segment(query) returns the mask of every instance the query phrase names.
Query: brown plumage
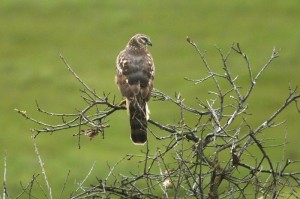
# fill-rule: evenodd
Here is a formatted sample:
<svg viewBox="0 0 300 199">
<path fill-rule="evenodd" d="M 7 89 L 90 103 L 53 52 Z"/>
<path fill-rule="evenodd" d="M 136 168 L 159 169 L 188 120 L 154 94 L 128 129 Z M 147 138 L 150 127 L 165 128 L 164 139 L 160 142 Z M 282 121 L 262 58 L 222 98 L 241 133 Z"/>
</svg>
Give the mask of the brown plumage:
<svg viewBox="0 0 300 199">
<path fill-rule="evenodd" d="M 147 101 L 149 101 L 153 87 L 154 73 L 155 70 L 153 60 L 151 54 L 148 52 L 147 47 L 148 45 L 153 46 L 148 36 L 141 34 L 135 34 L 129 41 L 125 49 L 119 53 L 116 62 L 116 76 L 115 80 L 122 94 L 126 99 L 127 108 L 130 118 L 131 134 L 131 138 L 134 144 L 144 144 L 147 140 L 147 130 L 148 110 Z"/>
</svg>

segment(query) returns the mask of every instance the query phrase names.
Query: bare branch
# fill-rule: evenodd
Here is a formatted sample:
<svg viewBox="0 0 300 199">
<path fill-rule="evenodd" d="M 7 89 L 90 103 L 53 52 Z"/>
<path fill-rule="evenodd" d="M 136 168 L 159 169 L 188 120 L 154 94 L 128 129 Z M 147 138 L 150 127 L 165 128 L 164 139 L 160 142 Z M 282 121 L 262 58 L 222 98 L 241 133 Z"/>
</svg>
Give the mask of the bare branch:
<svg viewBox="0 0 300 199">
<path fill-rule="evenodd" d="M 65 192 L 66 185 L 68 181 L 70 174 L 71 171 L 69 170 L 67 174 L 67 176 L 62 188 L 60 195 L 59 199 L 60 198 L 61 199 L 63 195 L 64 190 Z"/>
<path fill-rule="evenodd" d="M 74 71 L 71 67 L 67 62 L 64 57 L 61 54 L 59 55 L 62 60 L 67 67 L 68 69 L 75 77 L 84 87 L 86 89 L 90 92 L 89 93 L 93 94 L 94 97 L 99 99 L 101 100 L 101 98 L 99 98 L 97 94 L 91 89 L 88 86 Z"/>
<path fill-rule="evenodd" d="M 299 165 L 300 161 L 286 159 L 285 154 L 286 140 L 282 143 L 269 143 L 274 140 L 274 136 L 268 137 L 268 135 L 260 136 L 267 129 L 273 129 L 285 123 L 286 119 L 275 121 L 289 105 L 295 102 L 296 110 L 300 113 L 299 107 L 297 103 L 300 97 L 297 88 L 289 88 L 289 94 L 280 107 L 256 126 L 249 123 L 246 118 L 251 114 L 251 104 L 248 100 L 250 96 L 255 97 L 252 92 L 267 69 L 278 56 L 277 49 L 273 49 L 270 57 L 256 75 L 253 73 L 252 66 L 247 55 L 242 49 L 239 43 L 232 45 L 227 52 L 216 46 L 217 55 L 220 57 L 224 74 L 216 72 L 215 66 L 211 65 L 206 57 L 206 52 L 201 50 L 193 40 L 187 37 L 187 41 L 195 50 L 207 72 L 198 79 L 184 78 L 189 82 L 203 86 L 210 81 L 215 85 L 207 92 L 211 98 L 201 99 L 199 94 L 195 95 L 196 106 L 189 106 L 184 102 L 185 97 L 178 92 L 172 97 L 157 89 L 152 91 L 152 99 L 162 104 L 166 102 L 174 105 L 180 116 L 178 120 L 168 124 L 164 124 L 154 118 L 148 120 L 148 134 L 156 139 L 155 144 L 151 138 L 139 154 L 127 154 L 112 166 L 108 166 L 108 174 L 102 179 L 96 178 L 96 182 L 92 185 L 85 185 L 95 165 L 95 162 L 85 178 L 78 185 L 71 195 L 72 199 L 87 198 L 109 198 L 113 197 L 130 198 L 235 198 L 258 198 L 299 197 L 297 193 L 300 185 L 300 171 L 292 169 Z M 72 113 L 57 113 L 45 110 L 36 101 L 37 111 L 48 117 L 58 119 L 59 123 L 51 124 L 32 117 L 25 111 L 14 109 L 22 116 L 37 125 L 35 137 L 43 133 L 52 133 L 68 129 L 78 129 L 73 135 L 78 137 L 78 147 L 82 135 L 86 136 L 91 140 L 98 135 L 104 136 L 105 129 L 109 127 L 108 118 L 117 111 L 127 109 L 122 103 L 116 103 L 116 97 L 104 93 L 100 96 L 84 82 L 74 71 L 61 54 L 60 57 L 71 73 L 80 83 L 83 88 L 80 92 L 84 107 Z M 236 67 L 229 64 L 229 59 L 234 55 L 243 58 L 249 80 L 243 91 L 238 78 L 244 74 L 234 74 L 232 68 Z M 273 160 L 269 153 L 270 148 L 283 147 L 282 161 L 278 163 Z M 124 160 L 129 161 L 139 169 L 124 173 L 116 173 L 118 167 L 122 168 Z M 52 198 L 51 190 L 41 158 L 34 141 L 35 148 L 49 193 L 44 196 Z M 22 194 L 28 191 L 30 197 L 33 185 L 37 184 L 42 190 L 42 187 L 35 176 L 31 182 L 24 188 Z M 70 172 L 70 170 L 61 192 L 60 197 L 65 189 Z M 7 191 L 4 185 L 3 195 Z M 284 134 L 286 139 L 287 133 L 286 128 Z"/>
<path fill-rule="evenodd" d="M 72 197 L 73 195 L 74 194 L 80 189 L 85 190 L 83 187 L 83 185 L 88 178 L 91 174 L 94 168 L 96 162 L 94 162 L 88 173 L 84 179 L 79 183 L 77 188 L 72 195 L 71 198 L 74 198 Z"/>
<path fill-rule="evenodd" d="M 36 143 L 34 138 L 32 138 L 35 150 L 36 155 L 37 155 L 40 166 L 41 167 L 45 182 L 48 189 L 49 198 L 52 199 L 52 191 L 48 180 L 44 166 L 44 164 L 39 153 Z"/>
</svg>

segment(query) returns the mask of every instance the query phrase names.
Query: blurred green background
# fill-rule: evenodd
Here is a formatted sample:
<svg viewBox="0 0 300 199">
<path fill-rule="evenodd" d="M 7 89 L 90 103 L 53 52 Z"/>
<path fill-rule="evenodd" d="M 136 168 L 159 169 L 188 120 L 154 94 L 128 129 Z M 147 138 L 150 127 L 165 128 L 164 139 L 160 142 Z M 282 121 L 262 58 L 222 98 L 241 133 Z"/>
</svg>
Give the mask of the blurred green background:
<svg viewBox="0 0 300 199">
<path fill-rule="evenodd" d="M 288 86 L 300 85 L 300 58 L 298 54 L 300 41 L 300 8 L 298 0 L 281 1 L 277 0 L 267 1 L 254 0 L 250 1 L 183 1 L 179 0 L 127 1 L 106 0 L 100 1 L 39 1 L 3 0 L 0 4 L 0 85 L 1 92 L 0 115 L 1 130 L 0 154 L 7 153 L 7 184 L 10 195 L 14 198 L 21 190 L 20 182 L 25 185 L 30 181 L 34 173 L 41 173 L 32 143 L 30 130 L 34 125 L 16 113 L 13 109 L 18 108 L 39 119 L 49 121 L 43 114 L 37 113 L 35 99 L 43 109 L 55 112 L 74 112 L 85 105 L 81 99 L 79 90 L 81 86 L 67 70 L 59 57 L 60 52 L 81 78 L 99 93 L 106 92 L 121 98 L 117 88 L 114 83 L 115 59 L 119 51 L 123 49 L 131 36 L 137 33 L 149 34 L 154 45 L 150 50 L 154 58 L 156 69 L 155 87 L 174 97 L 176 90 L 191 104 L 195 103 L 194 97 L 206 96 L 208 89 L 205 84 L 194 85 L 184 80 L 184 77 L 197 78 L 204 77 L 206 71 L 194 49 L 186 41 L 186 36 L 190 36 L 202 50 L 207 50 L 207 61 L 216 68 L 221 67 L 220 58 L 214 46 L 216 45 L 227 51 L 233 42 L 239 42 L 249 57 L 254 71 L 257 72 L 270 56 L 273 46 L 280 50 L 280 57 L 276 60 L 259 81 L 250 102 L 253 124 L 259 124 L 278 108 L 288 94 Z M 81 143 L 82 149 L 77 149 L 77 139 L 72 136 L 77 130 L 56 133 L 52 135 L 43 134 L 38 137 L 37 142 L 54 195 L 58 198 L 69 169 L 71 171 L 65 194 L 65 198 L 87 174 L 92 165 L 96 161 L 95 167 L 86 184 L 95 182 L 94 176 L 105 177 L 109 169 L 107 164 L 112 165 L 126 154 L 140 154 L 143 147 L 134 146 L 129 139 L 129 122 L 125 111 L 119 111 L 109 118 L 111 126 L 105 133 L 105 140 L 98 137 L 93 141 L 83 138 Z M 292 105 L 283 114 L 281 119 L 287 119 L 286 125 L 271 132 L 269 136 L 283 140 L 286 126 L 288 131 L 287 139 L 289 144 L 286 150 L 285 158 L 300 159 L 300 152 L 297 147 L 300 139 L 299 126 L 299 115 Z M 162 122 L 178 122 L 179 112 L 170 110 L 166 105 L 150 101 L 151 117 Z M 128 160 L 119 172 L 125 172 L 134 166 Z M 247 71 L 244 67 L 241 71 L 240 78 L 247 77 Z M 280 149 L 273 154 L 280 160 L 282 156 Z M 0 179 L 3 179 L 3 165 L 0 161 Z M 232 66 L 239 72 L 238 64 Z"/>
</svg>

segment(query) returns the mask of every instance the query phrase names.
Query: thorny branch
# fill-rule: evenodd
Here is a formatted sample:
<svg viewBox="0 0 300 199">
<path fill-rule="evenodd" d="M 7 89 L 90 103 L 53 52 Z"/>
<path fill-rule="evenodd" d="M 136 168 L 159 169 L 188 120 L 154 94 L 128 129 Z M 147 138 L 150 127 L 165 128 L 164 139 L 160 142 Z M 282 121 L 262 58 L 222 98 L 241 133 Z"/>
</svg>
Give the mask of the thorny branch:
<svg viewBox="0 0 300 199">
<path fill-rule="evenodd" d="M 154 144 L 149 141 L 146 145 L 145 151 L 141 155 L 131 154 L 127 155 L 112 167 L 109 166 L 109 173 L 105 179 L 98 179 L 93 186 L 82 188 L 85 178 L 71 195 L 73 199 L 86 198 L 109 198 L 113 196 L 118 196 L 122 198 L 167 198 L 171 197 L 206 198 L 255 198 L 299 197 L 300 171 L 289 171 L 295 165 L 300 162 L 283 158 L 281 163 L 274 162 L 269 153 L 269 139 L 259 136 L 269 128 L 274 128 L 283 123 L 275 124 L 275 120 L 292 103 L 296 103 L 296 109 L 300 112 L 297 102 L 300 96 L 296 88 L 289 88 L 290 92 L 283 104 L 279 107 L 258 126 L 251 126 L 247 121 L 251 105 L 248 100 L 266 70 L 278 56 L 277 49 L 273 49 L 270 57 L 260 69 L 258 73 L 254 74 L 248 57 L 239 44 L 233 44 L 225 54 L 222 49 L 217 47 L 217 52 L 221 58 L 224 74 L 217 73 L 205 56 L 206 52 L 202 52 L 193 40 L 187 37 L 187 42 L 194 48 L 207 72 L 205 76 L 198 79 L 184 78 L 188 81 L 205 86 L 206 80 L 212 80 L 216 89 L 208 92 L 213 95 L 213 99 L 196 99 L 199 103 L 197 107 L 188 106 L 180 94 L 175 94 L 174 98 L 155 88 L 151 98 L 160 103 L 171 103 L 179 110 L 180 118 L 176 124 L 164 124 L 154 119 L 149 119 L 150 126 L 148 131 L 158 142 Z M 38 111 L 50 117 L 60 118 L 61 124 L 49 124 L 32 117 L 24 111 L 16 109 L 16 111 L 27 119 L 37 124 L 40 128 L 32 129 L 36 137 L 42 133 L 52 133 L 71 128 L 77 128 L 78 132 L 75 136 L 87 135 L 91 139 L 99 134 L 104 135 L 104 130 L 109 127 L 107 118 L 116 111 L 127 109 L 123 105 L 115 103 L 115 97 L 111 98 L 108 94 L 99 95 L 84 82 L 74 71 L 61 54 L 60 57 L 69 70 L 82 85 L 82 98 L 87 106 L 75 113 L 55 113 L 44 110 L 36 102 Z M 238 75 L 234 75 L 229 66 L 229 57 L 242 56 L 249 76 L 249 84 L 242 90 L 238 80 Z M 136 162 L 144 169 L 127 175 L 115 173 L 115 167 L 121 167 L 125 160 Z M 192 113 L 198 121 L 193 125 L 186 124 L 185 113 Z M 220 80 L 225 80 L 230 85 L 230 89 L 224 89 Z M 156 146 L 155 152 L 151 151 Z M 89 173 L 86 178 L 92 175 Z"/>
</svg>

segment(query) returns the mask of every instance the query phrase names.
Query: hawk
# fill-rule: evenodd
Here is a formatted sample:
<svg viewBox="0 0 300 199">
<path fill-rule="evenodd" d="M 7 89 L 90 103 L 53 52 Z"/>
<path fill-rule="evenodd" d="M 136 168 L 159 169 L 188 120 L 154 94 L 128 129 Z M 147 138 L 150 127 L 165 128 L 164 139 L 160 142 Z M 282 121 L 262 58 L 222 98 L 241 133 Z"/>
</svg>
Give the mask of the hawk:
<svg viewBox="0 0 300 199">
<path fill-rule="evenodd" d="M 153 46 L 149 37 L 143 34 L 135 34 L 129 41 L 127 45 L 123 51 L 121 51 L 117 57 L 116 64 L 116 72 L 115 81 L 118 86 L 121 93 L 126 99 L 126 104 L 128 113 L 130 118 L 131 134 L 131 139 L 134 144 L 144 144 L 147 140 L 147 121 L 149 118 L 149 112 L 147 104 L 151 96 L 151 92 L 153 88 L 154 75 L 155 69 L 153 61 L 151 54 L 147 51 L 147 46 Z"/>
</svg>

